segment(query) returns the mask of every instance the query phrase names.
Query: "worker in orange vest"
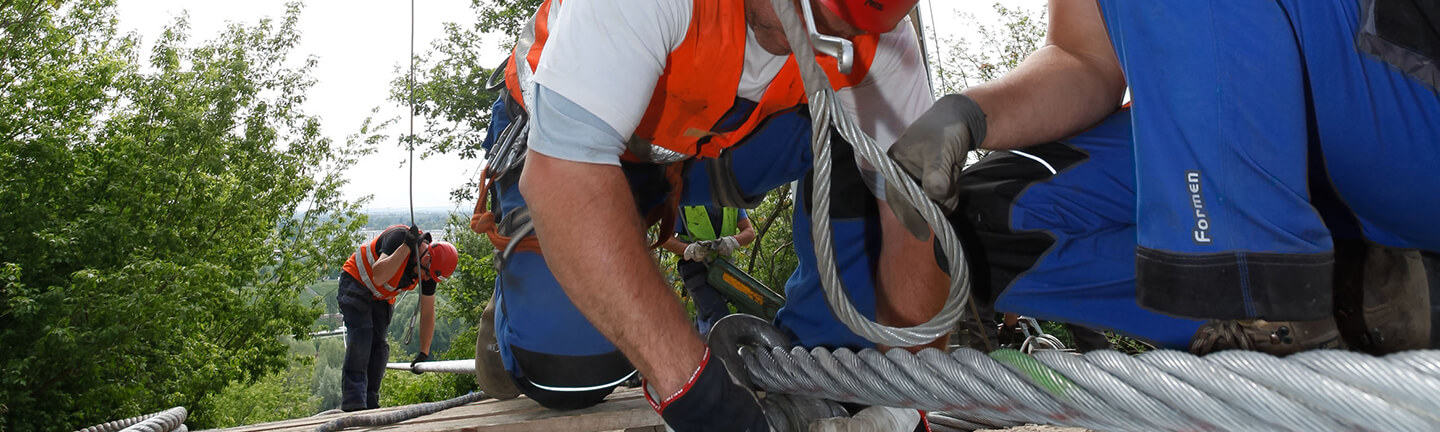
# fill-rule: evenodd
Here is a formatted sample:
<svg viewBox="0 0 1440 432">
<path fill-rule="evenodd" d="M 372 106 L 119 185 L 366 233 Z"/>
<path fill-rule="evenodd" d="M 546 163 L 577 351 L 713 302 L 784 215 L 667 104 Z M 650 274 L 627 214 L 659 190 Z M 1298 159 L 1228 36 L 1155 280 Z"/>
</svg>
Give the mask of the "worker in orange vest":
<svg viewBox="0 0 1440 432">
<path fill-rule="evenodd" d="M 446 242 L 432 242 L 431 233 L 423 233 L 415 226 L 394 225 L 361 245 L 347 260 L 340 278 L 337 299 L 346 329 L 346 351 L 342 371 L 342 411 L 354 411 L 379 408 L 379 390 L 389 356 L 387 333 L 396 298 L 400 293 L 420 287 L 422 295 L 420 299 L 420 351 L 412 364 L 428 360 L 434 329 L 434 297 L 436 286 L 452 275 L 458 263 L 458 254 L 455 246 Z"/>
<path fill-rule="evenodd" d="M 770 0 L 718 0 L 606 2 L 591 0 L 546 0 L 520 35 L 506 70 L 506 89 L 491 118 L 485 191 L 471 229 L 488 234 L 500 252 L 493 322 L 481 324 L 481 335 L 493 329 L 496 340 L 476 349 L 503 364 L 502 382 L 481 382 L 482 389 L 513 387 L 548 408 L 571 409 L 594 405 L 639 370 L 652 406 L 676 432 L 769 430 L 757 398 L 731 380 L 723 360 L 706 347 L 645 249 L 645 224 L 660 223 L 659 241 L 670 239 L 676 209 L 685 204 L 753 208 L 767 191 L 802 178 L 811 170 L 810 131 L 806 93 L 779 16 Z M 853 44 L 852 52 L 820 53 L 816 59 L 849 115 L 884 148 L 933 103 L 915 29 L 906 17 L 917 0 L 803 0 L 793 14 L 819 35 Z M 858 163 L 842 139 L 833 139 L 836 202 L 831 210 L 837 242 L 848 245 L 837 265 L 858 308 L 888 324 L 906 326 L 929 320 L 943 305 L 947 278 L 935 264 L 933 241 L 912 239 L 883 203 L 884 184 L 873 167 Z M 816 260 L 802 257 L 776 325 L 804 346 L 874 346 L 838 322 L 824 304 Z M 809 248 L 808 235 L 796 222 L 797 249 Z M 796 204 L 797 219 L 810 207 Z"/>
</svg>

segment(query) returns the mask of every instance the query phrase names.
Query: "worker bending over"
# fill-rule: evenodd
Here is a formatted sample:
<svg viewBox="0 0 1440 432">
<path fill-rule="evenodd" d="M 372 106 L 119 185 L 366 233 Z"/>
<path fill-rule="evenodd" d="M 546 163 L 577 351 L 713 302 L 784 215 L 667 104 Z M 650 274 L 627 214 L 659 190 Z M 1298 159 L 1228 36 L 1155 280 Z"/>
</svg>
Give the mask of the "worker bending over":
<svg viewBox="0 0 1440 432">
<path fill-rule="evenodd" d="M 646 227 L 658 222 L 665 241 L 679 205 L 753 208 L 768 190 L 804 177 L 811 170 L 810 127 L 803 86 L 771 0 L 626 1 L 623 8 L 597 0 L 550 0 L 542 4 L 519 38 L 507 69 L 506 94 L 495 106 L 491 124 L 492 164 L 487 172 L 489 212 L 479 209 L 471 227 L 491 235 L 498 249 L 513 251 L 501 259 L 493 324 L 499 355 L 519 390 L 548 407 L 577 408 L 595 404 L 638 369 L 645 377 L 647 397 L 673 430 L 768 431 L 768 426 L 755 396 L 732 382 L 721 360 L 710 353 L 647 253 Z M 869 167 L 857 166 L 847 144 L 836 138 L 835 175 L 837 261 L 859 310 L 890 325 L 913 325 L 930 319 L 941 307 L 948 281 L 934 262 L 933 241 L 910 237 L 876 197 L 885 187 Z M 854 42 L 854 68 L 842 75 L 834 57 L 818 58 L 850 113 L 884 147 L 932 103 L 915 31 L 905 17 L 916 0 L 807 0 L 818 32 Z M 787 288 L 787 303 L 775 322 L 800 345 L 873 347 L 837 322 L 823 301 L 803 202 L 797 202 L 795 232 L 800 263 Z M 523 151 L 523 167 L 498 162 Z M 527 126 L 529 135 L 514 139 Z"/>
<path fill-rule="evenodd" d="M 458 263 L 457 249 L 451 244 L 443 241 L 431 243 L 431 233 L 422 233 L 416 226 L 394 225 L 361 245 L 347 260 L 339 281 L 337 299 L 346 329 L 346 350 L 342 371 L 342 410 L 349 411 L 379 408 L 379 391 L 390 353 L 387 335 L 395 300 L 400 293 L 420 287 L 420 351 L 414 362 L 428 361 L 435 321 L 434 298 L 436 286 L 452 275 Z"/>
</svg>

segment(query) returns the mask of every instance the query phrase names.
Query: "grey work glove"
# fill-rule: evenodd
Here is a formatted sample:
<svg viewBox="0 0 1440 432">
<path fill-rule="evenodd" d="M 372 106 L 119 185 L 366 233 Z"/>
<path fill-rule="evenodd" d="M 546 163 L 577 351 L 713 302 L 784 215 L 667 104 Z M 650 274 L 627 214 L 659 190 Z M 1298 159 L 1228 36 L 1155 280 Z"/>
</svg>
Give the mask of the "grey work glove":
<svg viewBox="0 0 1440 432">
<path fill-rule="evenodd" d="M 986 133 L 986 117 L 980 106 L 970 98 L 961 94 L 951 94 L 938 99 L 934 105 L 911 124 L 888 151 L 889 156 L 897 162 L 903 170 L 919 183 L 927 196 L 938 204 L 947 215 L 956 210 L 959 198 L 958 176 L 963 168 L 969 153 L 984 141 Z M 898 218 L 912 234 L 921 239 L 930 238 L 930 228 L 920 216 L 915 206 L 905 201 L 894 184 L 887 183 L 886 201 Z"/>
<path fill-rule="evenodd" d="M 704 262 L 709 255 L 711 249 L 708 242 L 698 241 L 689 244 L 685 249 L 683 255 L 685 259 L 698 262 Z"/>
<path fill-rule="evenodd" d="M 739 248 L 739 242 L 732 236 L 725 236 L 715 241 L 713 247 L 716 252 L 722 255 L 731 255 L 735 250 Z"/>
</svg>

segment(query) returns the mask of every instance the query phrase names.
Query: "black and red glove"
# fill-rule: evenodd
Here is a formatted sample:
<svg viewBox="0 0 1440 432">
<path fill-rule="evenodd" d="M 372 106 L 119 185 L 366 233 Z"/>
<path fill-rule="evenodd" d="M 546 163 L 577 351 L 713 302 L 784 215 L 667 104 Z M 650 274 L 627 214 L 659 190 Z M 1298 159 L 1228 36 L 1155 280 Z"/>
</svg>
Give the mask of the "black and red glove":
<svg viewBox="0 0 1440 432">
<path fill-rule="evenodd" d="M 675 432 L 767 432 L 771 430 L 764 413 L 754 394 L 734 381 L 720 358 L 711 356 L 708 347 L 698 370 L 679 392 L 659 400 L 648 384 L 644 386 L 646 398 L 665 421 Z"/>
</svg>

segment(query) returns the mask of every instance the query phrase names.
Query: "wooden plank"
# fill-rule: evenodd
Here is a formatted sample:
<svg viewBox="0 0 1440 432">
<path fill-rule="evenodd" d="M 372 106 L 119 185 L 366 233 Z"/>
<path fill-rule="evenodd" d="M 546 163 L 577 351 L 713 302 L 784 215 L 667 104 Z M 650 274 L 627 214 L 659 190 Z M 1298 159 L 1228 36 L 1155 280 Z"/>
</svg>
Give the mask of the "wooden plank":
<svg viewBox="0 0 1440 432">
<path fill-rule="evenodd" d="M 369 428 L 352 428 L 347 431 L 436 432 L 461 431 L 490 432 L 574 431 L 598 432 L 605 431 L 645 432 L 664 431 L 663 422 L 645 400 L 639 389 L 621 389 L 608 397 L 604 403 L 583 410 L 561 411 L 547 409 L 524 397 L 505 401 L 489 400 L 454 408 L 392 425 Z M 217 430 L 216 432 L 307 432 L 324 423 L 353 413 L 342 413 Z M 369 414 L 401 409 L 406 407 L 393 407 L 365 412 Z"/>
<path fill-rule="evenodd" d="M 606 402 L 586 409 L 569 411 L 554 411 L 533 404 L 525 408 L 500 411 L 480 410 L 455 410 L 403 423 L 391 430 L 407 432 L 433 432 L 454 431 L 501 432 L 574 431 L 590 431 L 594 432 L 620 430 L 638 427 L 650 427 L 662 424 L 661 419 L 638 393 L 609 398 Z"/>
</svg>

